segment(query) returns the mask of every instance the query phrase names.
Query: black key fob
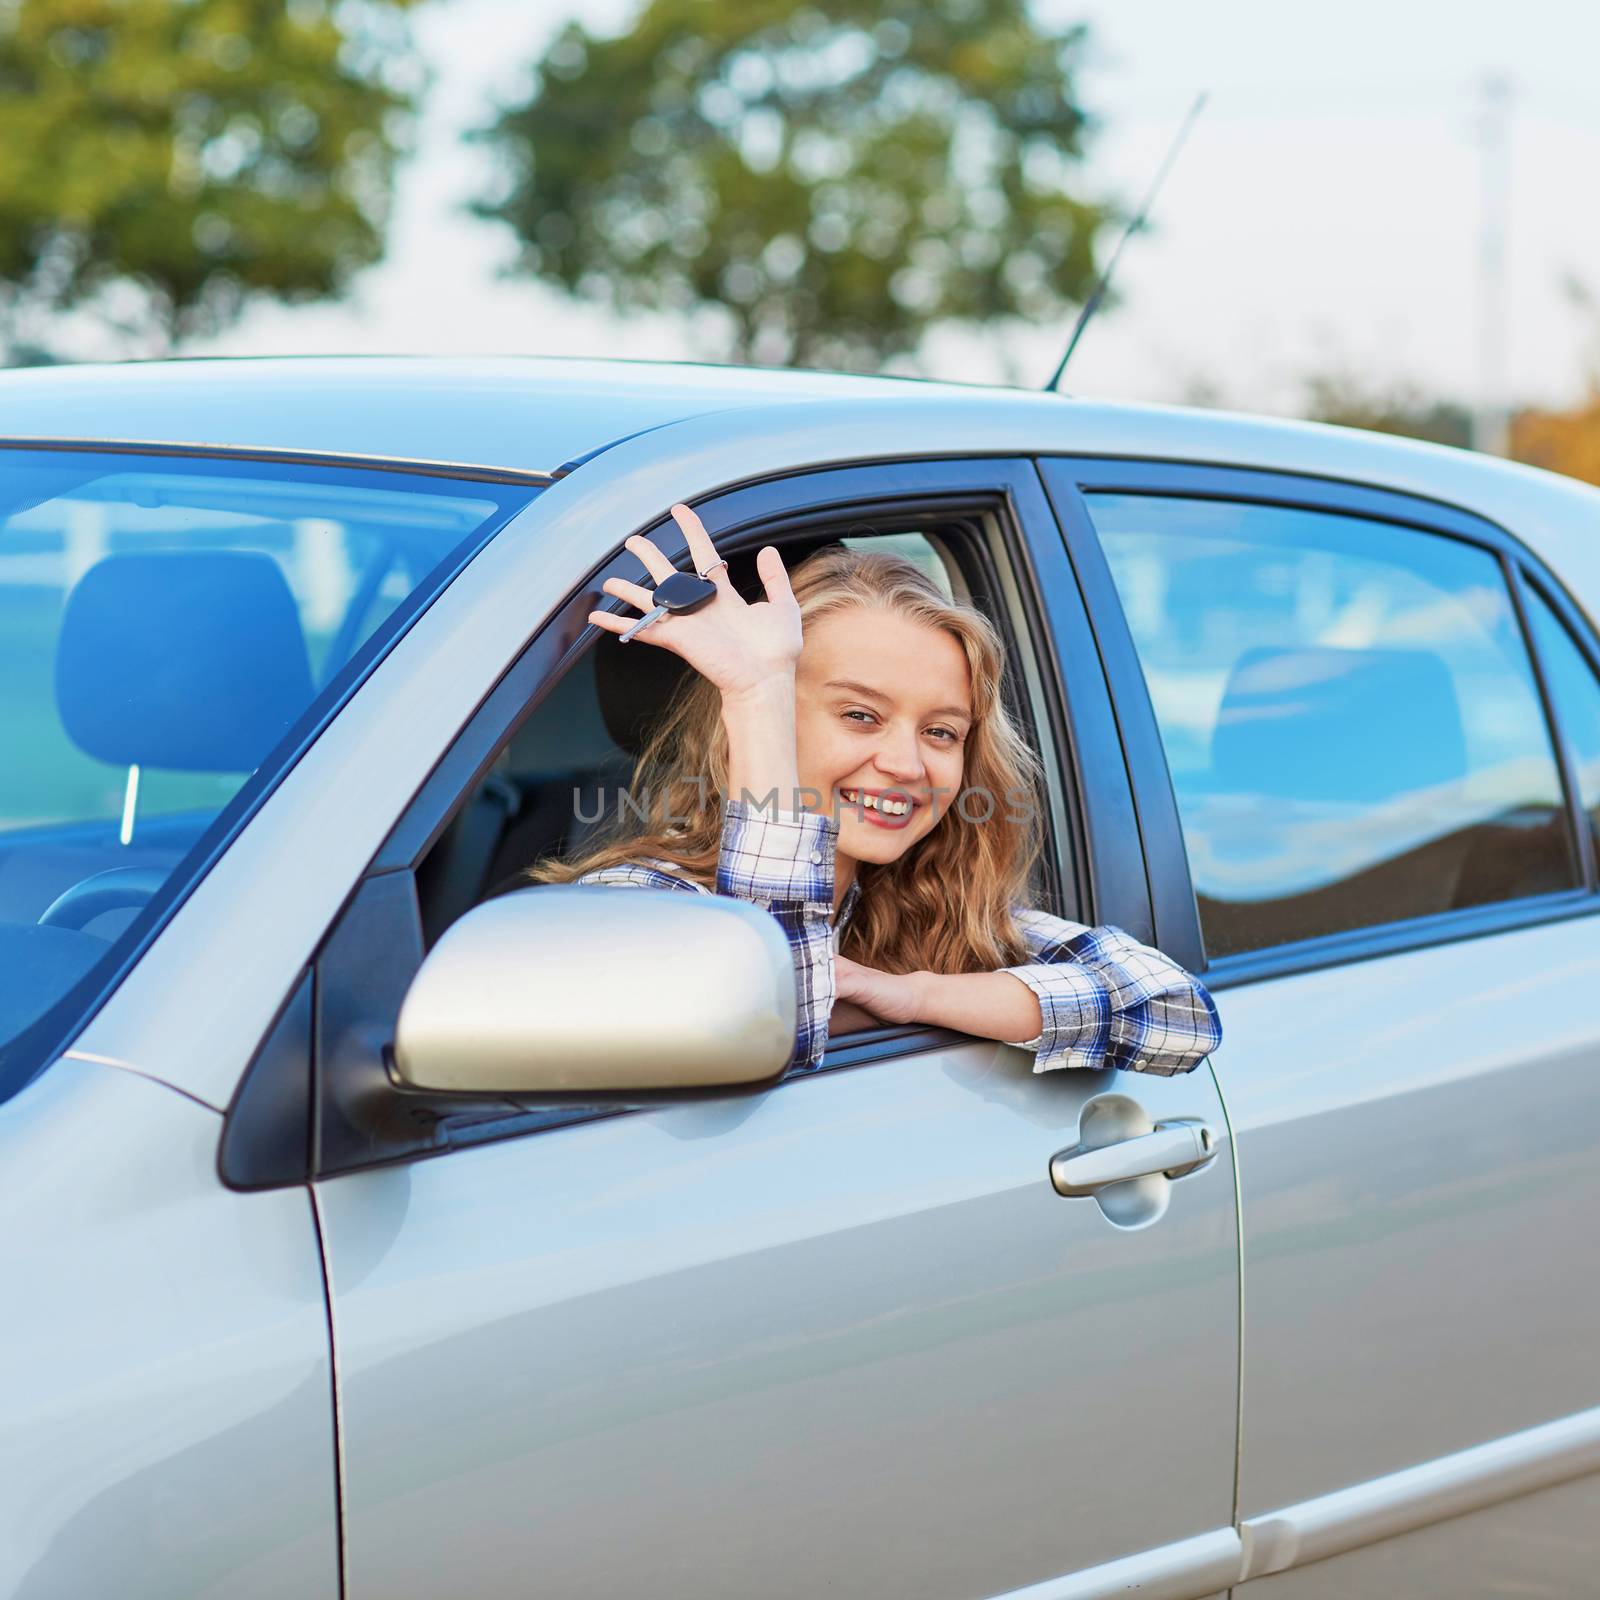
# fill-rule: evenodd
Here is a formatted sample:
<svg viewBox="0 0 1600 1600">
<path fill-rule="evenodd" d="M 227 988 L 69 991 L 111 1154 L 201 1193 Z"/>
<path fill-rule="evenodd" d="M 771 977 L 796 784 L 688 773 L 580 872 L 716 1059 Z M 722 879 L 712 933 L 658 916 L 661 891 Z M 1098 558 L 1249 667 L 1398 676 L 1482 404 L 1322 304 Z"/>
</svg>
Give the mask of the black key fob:
<svg viewBox="0 0 1600 1600">
<path fill-rule="evenodd" d="M 652 595 L 654 605 L 663 606 L 673 615 L 692 613 L 716 597 L 717 586 L 709 579 L 703 579 L 693 574 L 679 571 L 673 573 L 656 585 Z"/>
</svg>

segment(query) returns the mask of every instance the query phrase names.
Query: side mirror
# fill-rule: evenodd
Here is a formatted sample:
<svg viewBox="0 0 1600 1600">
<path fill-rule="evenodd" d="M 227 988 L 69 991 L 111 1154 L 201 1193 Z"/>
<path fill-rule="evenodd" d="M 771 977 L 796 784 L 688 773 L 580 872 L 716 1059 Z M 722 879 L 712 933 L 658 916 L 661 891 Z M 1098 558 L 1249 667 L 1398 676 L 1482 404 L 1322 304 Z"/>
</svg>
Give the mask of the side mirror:
<svg viewBox="0 0 1600 1600">
<path fill-rule="evenodd" d="M 795 979 L 790 945 L 767 912 L 733 898 L 672 891 L 587 886 L 519 889 L 478 906 L 451 925 L 423 962 L 402 1001 L 394 1047 L 395 1074 L 405 1087 L 432 1092 L 499 1095 L 551 1103 L 582 1103 L 675 1091 L 713 1092 L 766 1084 L 779 1078 L 794 1048 L 796 1020 Z"/>
</svg>

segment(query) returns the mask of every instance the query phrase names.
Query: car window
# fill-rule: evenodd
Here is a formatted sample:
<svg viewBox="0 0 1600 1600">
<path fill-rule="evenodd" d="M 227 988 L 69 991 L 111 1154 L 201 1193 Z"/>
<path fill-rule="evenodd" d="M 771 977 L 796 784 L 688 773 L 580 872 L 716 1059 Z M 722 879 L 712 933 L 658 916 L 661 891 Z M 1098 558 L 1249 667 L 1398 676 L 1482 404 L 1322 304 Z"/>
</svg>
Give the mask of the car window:
<svg viewBox="0 0 1600 1600">
<path fill-rule="evenodd" d="M 609 637 L 601 637 L 575 661 L 501 751 L 486 781 L 418 868 L 419 896 L 428 943 L 480 898 L 527 884 L 526 869 L 544 858 L 572 859 L 637 817 L 627 794 L 636 756 L 688 669 L 670 652 L 620 649 Z M 851 547 L 890 550 L 921 565 L 949 594 L 960 579 L 944 552 L 923 533 L 900 533 L 842 538 Z M 753 554 L 735 560 L 735 583 L 755 587 Z"/>
<path fill-rule="evenodd" d="M 1087 496 L 1137 648 L 1167 753 L 1208 953 L 1213 957 L 1472 906 L 1561 891 L 1578 883 L 1556 763 L 1526 649 L 1496 557 L 1469 543 L 1355 517 L 1257 504 L 1117 494 Z"/>
<path fill-rule="evenodd" d="M 254 776 L 258 787 L 289 758 L 278 749 L 318 702 L 343 691 L 376 656 L 379 634 L 441 573 L 527 499 L 530 489 L 381 472 L 219 458 L 0 450 L 0 717 L 7 757 L 0 765 L 0 1046 L 15 1038 L 113 956 L 130 927 Z"/>
<path fill-rule="evenodd" d="M 528 868 L 545 859 L 572 860 L 609 836 L 625 833 L 638 816 L 628 791 L 636 756 L 688 670 L 671 652 L 620 650 L 610 636 L 601 636 L 570 665 L 543 700 L 502 745 L 487 774 L 415 868 L 424 942 L 429 947 L 457 917 L 485 898 L 529 885 Z M 893 551 L 923 567 L 946 594 L 975 598 L 952 539 L 944 532 L 905 531 L 873 533 L 860 524 L 839 539 L 851 547 Z M 753 548 L 733 558 L 734 583 L 753 593 L 758 589 Z M 830 537 L 815 531 L 782 547 L 791 565 Z M 1023 688 L 1010 684 L 1017 713 L 1031 720 Z"/>
<path fill-rule="evenodd" d="M 1530 625 L 1556 707 L 1557 719 L 1573 762 L 1581 805 L 1600 848 L 1600 682 L 1575 639 L 1549 603 L 1531 588 L 1527 592 Z"/>
</svg>

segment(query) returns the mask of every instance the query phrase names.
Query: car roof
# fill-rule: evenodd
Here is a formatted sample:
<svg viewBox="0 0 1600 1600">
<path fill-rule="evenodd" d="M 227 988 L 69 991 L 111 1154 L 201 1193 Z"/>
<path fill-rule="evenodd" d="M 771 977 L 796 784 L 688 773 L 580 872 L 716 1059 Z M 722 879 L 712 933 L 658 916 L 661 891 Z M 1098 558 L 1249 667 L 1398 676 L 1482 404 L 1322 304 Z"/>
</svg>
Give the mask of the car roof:
<svg viewBox="0 0 1600 1600">
<path fill-rule="evenodd" d="M 927 403 L 936 392 L 969 400 L 984 387 L 899 378 L 694 363 L 547 357 L 277 356 L 49 366 L 0 372 L 0 438 L 140 441 L 393 457 L 549 473 L 630 436 L 697 416 L 755 406 L 878 397 Z"/>
</svg>

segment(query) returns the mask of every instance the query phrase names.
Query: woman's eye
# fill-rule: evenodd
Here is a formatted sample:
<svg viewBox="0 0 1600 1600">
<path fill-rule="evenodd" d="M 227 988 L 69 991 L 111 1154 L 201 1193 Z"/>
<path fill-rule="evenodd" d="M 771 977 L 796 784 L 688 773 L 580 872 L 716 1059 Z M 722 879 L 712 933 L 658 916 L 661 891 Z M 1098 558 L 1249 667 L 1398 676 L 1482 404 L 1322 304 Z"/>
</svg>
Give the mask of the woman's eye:
<svg viewBox="0 0 1600 1600">
<path fill-rule="evenodd" d="M 940 742 L 958 742 L 958 736 L 952 728 L 936 727 L 927 731 Z"/>
<path fill-rule="evenodd" d="M 870 712 L 859 710 L 847 710 L 843 715 L 848 719 L 858 719 L 866 725 L 876 720 Z"/>
</svg>

